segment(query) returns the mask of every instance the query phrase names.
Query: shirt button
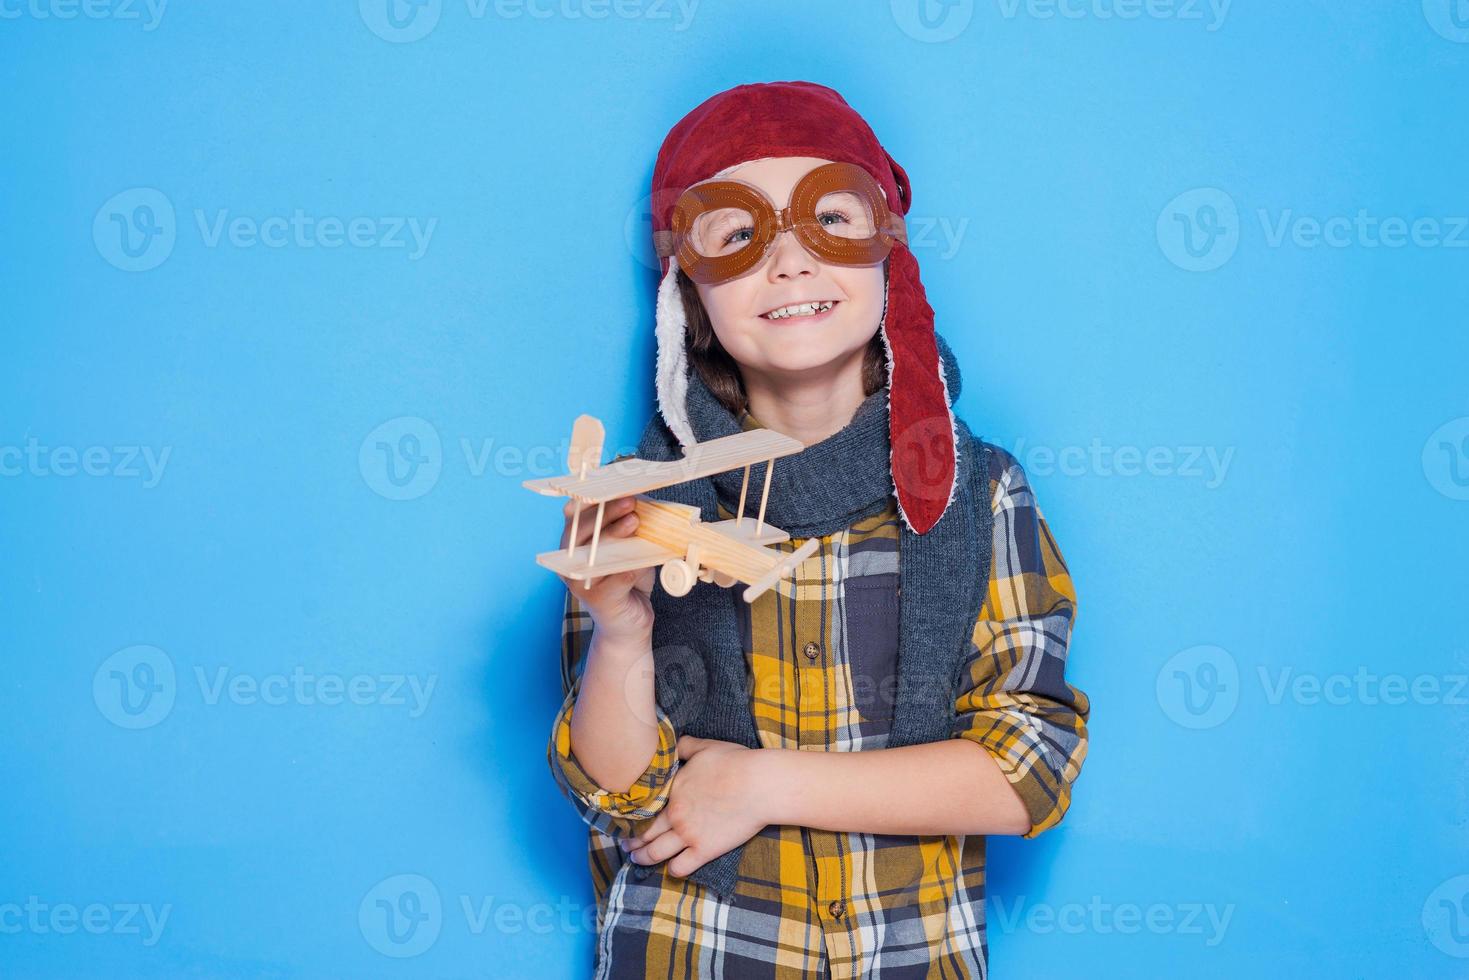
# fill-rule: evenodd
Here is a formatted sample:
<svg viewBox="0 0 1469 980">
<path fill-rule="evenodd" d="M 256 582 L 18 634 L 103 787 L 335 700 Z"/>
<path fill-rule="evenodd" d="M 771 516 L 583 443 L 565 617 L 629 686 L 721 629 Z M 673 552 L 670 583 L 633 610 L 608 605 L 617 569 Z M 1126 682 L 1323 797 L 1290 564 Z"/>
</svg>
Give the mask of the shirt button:
<svg viewBox="0 0 1469 980">
<path fill-rule="evenodd" d="M 833 900 L 829 906 L 829 913 L 835 918 L 841 918 L 845 910 L 844 902 L 840 900 Z"/>
<path fill-rule="evenodd" d="M 634 865 L 632 873 L 635 878 L 640 881 L 645 880 L 649 873 L 649 868 L 642 865 Z"/>
<path fill-rule="evenodd" d="M 806 644 L 804 648 L 804 653 L 808 660 L 814 661 L 818 658 L 820 651 L 819 645 L 813 641 Z"/>
</svg>

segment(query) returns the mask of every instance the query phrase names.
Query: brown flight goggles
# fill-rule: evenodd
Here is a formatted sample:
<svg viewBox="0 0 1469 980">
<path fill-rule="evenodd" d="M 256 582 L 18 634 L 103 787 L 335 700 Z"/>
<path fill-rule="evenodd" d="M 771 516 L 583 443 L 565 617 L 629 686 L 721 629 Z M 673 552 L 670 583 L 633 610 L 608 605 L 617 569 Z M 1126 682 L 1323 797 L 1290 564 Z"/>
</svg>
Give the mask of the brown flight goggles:
<svg viewBox="0 0 1469 980">
<path fill-rule="evenodd" d="M 791 192 L 789 207 L 778 209 L 765 193 L 750 183 L 728 178 L 707 180 L 689 187 L 675 203 L 670 230 L 654 232 L 655 250 L 660 257 L 676 256 L 679 266 L 696 282 L 709 286 L 739 277 L 758 265 L 771 250 L 778 234 L 789 229 L 810 253 L 825 262 L 849 266 L 874 265 L 887 257 L 895 242 L 907 243 L 904 217 L 891 211 L 876 180 L 860 166 L 840 161 L 818 166 L 801 178 Z"/>
</svg>

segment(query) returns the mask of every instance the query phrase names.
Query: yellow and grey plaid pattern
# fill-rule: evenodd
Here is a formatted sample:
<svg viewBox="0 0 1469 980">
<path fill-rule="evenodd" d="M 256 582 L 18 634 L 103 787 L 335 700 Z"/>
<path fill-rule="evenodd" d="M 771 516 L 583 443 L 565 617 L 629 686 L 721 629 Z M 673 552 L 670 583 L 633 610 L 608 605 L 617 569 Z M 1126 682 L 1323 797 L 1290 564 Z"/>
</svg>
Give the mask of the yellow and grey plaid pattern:
<svg viewBox="0 0 1469 980">
<path fill-rule="evenodd" d="M 746 844 L 736 892 L 724 901 L 695 883 L 666 874 L 665 865 L 638 866 L 616 844 L 667 804 L 679 765 L 673 724 L 659 711 L 659 746 L 647 770 L 626 793 L 610 793 L 586 776 L 570 749 L 570 721 L 593 623 L 569 593 L 562 631 L 563 704 L 554 724 L 547 758 L 556 780 L 589 827 L 589 861 L 599 913 L 597 978 L 690 978 L 719 976 L 795 980 L 835 978 L 981 978 L 987 975 L 984 836 L 907 836 L 825 831 L 796 826 L 768 826 Z M 1061 822 L 1086 753 L 1089 700 L 1063 677 L 1076 600 L 1069 574 L 1017 461 L 1000 447 L 991 447 L 995 547 L 986 600 L 975 626 L 956 709 L 953 736 L 973 739 L 991 751 L 1030 812 L 1032 838 Z M 826 537 L 794 574 L 751 604 L 738 603 L 752 683 L 752 708 L 762 746 L 820 751 L 859 751 L 885 748 L 892 716 L 891 687 L 896 668 L 899 519 L 892 502 L 887 510 Z M 795 539 L 778 547 L 790 552 L 803 542 Z"/>
</svg>

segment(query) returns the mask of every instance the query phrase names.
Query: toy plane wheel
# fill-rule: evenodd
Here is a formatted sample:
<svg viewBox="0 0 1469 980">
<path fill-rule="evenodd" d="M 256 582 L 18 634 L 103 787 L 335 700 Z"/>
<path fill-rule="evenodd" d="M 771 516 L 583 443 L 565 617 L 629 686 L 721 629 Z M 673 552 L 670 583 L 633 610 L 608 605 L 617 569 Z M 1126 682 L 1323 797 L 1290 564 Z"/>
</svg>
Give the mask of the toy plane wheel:
<svg viewBox="0 0 1469 980">
<path fill-rule="evenodd" d="M 659 580 L 665 590 L 672 596 L 681 597 L 689 593 L 695 584 L 697 577 L 694 571 L 687 562 L 682 559 L 674 559 L 664 564 L 660 570 Z"/>
</svg>

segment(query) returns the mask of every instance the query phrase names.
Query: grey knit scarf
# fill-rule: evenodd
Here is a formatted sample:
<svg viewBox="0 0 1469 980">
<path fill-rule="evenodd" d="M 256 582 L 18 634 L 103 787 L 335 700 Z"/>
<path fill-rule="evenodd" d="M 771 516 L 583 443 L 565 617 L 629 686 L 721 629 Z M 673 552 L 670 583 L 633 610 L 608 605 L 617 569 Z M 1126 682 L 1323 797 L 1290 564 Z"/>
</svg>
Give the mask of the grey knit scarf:
<svg viewBox="0 0 1469 980">
<path fill-rule="evenodd" d="M 949 738 L 960 671 L 980 609 L 989 572 L 992 525 L 985 448 L 958 416 L 959 470 L 955 498 L 940 521 L 921 536 L 900 521 L 898 606 L 899 646 L 893 720 L 888 744 L 894 747 Z M 760 747 L 751 707 L 751 681 L 735 608 L 743 585 L 727 588 L 699 581 L 685 597 L 672 597 L 658 584 L 652 592 L 656 699 L 681 734 L 735 742 L 755 749 Z M 892 494 L 887 388 L 869 395 L 842 430 L 800 452 L 775 461 L 765 520 L 798 539 L 831 534 L 885 509 Z M 743 469 L 656 490 L 648 496 L 697 506 L 704 521 L 718 520 L 717 500 L 732 514 L 738 508 Z M 700 442 L 742 431 L 740 422 L 715 398 L 694 369 L 689 375 L 687 406 L 691 427 Z M 689 877 L 727 898 L 735 886 L 743 844 L 697 869 Z M 677 460 L 684 456 L 680 445 L 655 411 L 636 451 L 644 459 Z M 951 401 L 960 395 L 960 371 L 952 352 L 941 336 L 937 339 Z M 747 512 L 753 517 L 765 475 L 765 463 L 751 469 Z"/>
</svg>

